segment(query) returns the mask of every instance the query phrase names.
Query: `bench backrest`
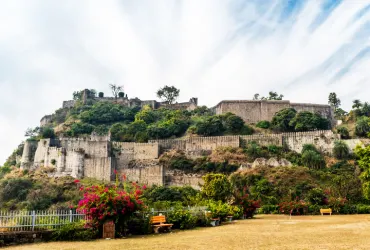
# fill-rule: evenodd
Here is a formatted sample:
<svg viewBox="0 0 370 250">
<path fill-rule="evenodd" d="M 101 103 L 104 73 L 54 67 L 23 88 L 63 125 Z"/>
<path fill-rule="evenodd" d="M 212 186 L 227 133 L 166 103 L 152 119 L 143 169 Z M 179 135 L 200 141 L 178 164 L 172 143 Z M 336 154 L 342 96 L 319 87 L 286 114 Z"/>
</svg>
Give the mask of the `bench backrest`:
<svg viewBox="0 0 370 250">
<path fill-rule="evenodd" d="M 151 223 L 153 224 L 164 223 L 166 222 L 166 217 L 164 216 L 153 216 L 151 219 Z"/>
<path fill-rule="evenodd" d="M 320 209 L 320 212 L 323 213 L 331 213 L 332 211 L 332 209 L 328 208 L 330 209 Z"/>
</svg>

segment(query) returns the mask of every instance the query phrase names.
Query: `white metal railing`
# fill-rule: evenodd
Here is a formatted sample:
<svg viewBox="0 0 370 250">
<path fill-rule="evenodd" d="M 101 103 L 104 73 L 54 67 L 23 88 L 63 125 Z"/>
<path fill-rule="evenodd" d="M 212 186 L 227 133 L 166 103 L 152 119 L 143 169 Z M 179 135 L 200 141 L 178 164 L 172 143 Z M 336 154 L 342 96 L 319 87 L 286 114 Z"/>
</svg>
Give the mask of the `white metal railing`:
<svg viewBox="0 0 370 250">
<path fill-rule="evenodd" d="M 83 220 L 87 220 L 86 215 L 80 212 L 73 210 L 60 210 L 56 211 L 0 211 L 0 232 L 15 231 L 29 231 L 46 230 L 50 230 L 55 229 L 61 226 L 69 223 L 76 222 Z"/>
</svg>

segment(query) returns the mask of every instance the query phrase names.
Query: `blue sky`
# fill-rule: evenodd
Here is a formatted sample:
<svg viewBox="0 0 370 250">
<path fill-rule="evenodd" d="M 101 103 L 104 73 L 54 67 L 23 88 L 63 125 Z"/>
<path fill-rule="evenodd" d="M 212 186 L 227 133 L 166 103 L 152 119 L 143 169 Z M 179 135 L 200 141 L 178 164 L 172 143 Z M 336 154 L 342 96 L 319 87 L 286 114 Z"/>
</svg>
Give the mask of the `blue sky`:
<svg viewBox="0 0 370 250">
<path fill-rule="evenodd" d="M 164 85 L 174 85 L 181 89 L 180 101 L 185 101 L 192 97 L 198 97 L 201 104 L 211 106 L 223 99 L 251 99 L 255 93 L 266 94 L 270 89 L 284 94 L 286 99 L 296 102 L 327 103 L 327 95 L 334 90 L 341 97 L 344 108 L 348 108 L 353 99 L 369 100 L 369 71 L 370 0 L 209 0 L 123 0 L 119 1 L 75 0 L 52 1 L 46 0 L 14 0 L 0 2 L 0 148 L 0 165 L 23 139 L 25 128 L 37 126 L 41 117 L 52 112 L 61 106 L 63 100 L 70 99 L 73 91 L 85 88 L 94 88 L 109 94 L 108 83 L 122 84 L 129 96 L 144 99 L 155 99 L 155 90 Z"/>
</svg>

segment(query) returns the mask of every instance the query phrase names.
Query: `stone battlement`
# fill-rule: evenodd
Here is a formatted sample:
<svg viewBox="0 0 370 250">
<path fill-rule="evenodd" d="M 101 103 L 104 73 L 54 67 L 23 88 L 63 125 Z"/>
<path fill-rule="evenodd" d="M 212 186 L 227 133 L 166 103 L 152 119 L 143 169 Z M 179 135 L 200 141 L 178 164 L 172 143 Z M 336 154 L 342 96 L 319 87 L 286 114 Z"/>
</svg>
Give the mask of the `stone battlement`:
<svg viewBox="0 0 370 250">
<path fill-rule="evenodd" d="M 223 114 L 230 112 L 235 114 L 243 118 L 246 123 L 256 123 L 264 120 L 271 121 L 274 115 L 278 112 L 284 109 L 289 108 L 294 108 L 298 112 L 307 111 L 315 113 L 318 113 L 332 122 L 332 125 L 334 125 L 334 114 L 331 106 L 327 105 L 318 104 L 300 103 L 292 103 L 286 100 L 226 100 L 221 102 L 211 109 L 218 115 Z"/>
<path fill-rule="evenodd" d="M 184 173 L 174 179 L 164 175 L 171 173 L 158 162 L 159 156 L 164 152 L 171 150 L 180 150 L 190 157 L 197 157 L 208 155 L 214 150 L 220 147 L 230 147 L 234 148 L 245 147 L 251 142 L 255 142 L 261 145 L 268 146 L 268 145 L 285 146 L 293 151 L 300 152 L 305 144 L 313 144 L 320 150 L 325 153 L 330 154 L 334 146 L 334 142 L 341 137 L 328 130 L 326 131 L 316 131 L 292 133 L 274 134 L 266 134 L 201 137 L 191 137 L 179 139 L 152 140 L 147 143 L 125 142 L 111 142 L 110 138 L 95 140 L 93 136 L 82 138 L 62 138 L 58 140 L 43 139 L 38 142 L 36 148 L 36 142 L 26 142 L 24 148 L 21 163 L 21 169 L 35 169 L 42 166 L 53 167 L 56 169 L 55 176 L 61 176 L 70 175 L 77 178 L 88 177 L 109 181 L 114 180 L 116 171 L 119 175 L 126 174 L 130 180 L 162 185 L 168 182 L 175 186 L 179 183 L 188 184 L 194 184 L 193 179 L 189 177 L 180 178 L 182 176 L 187 176 Z"/>
</svg>

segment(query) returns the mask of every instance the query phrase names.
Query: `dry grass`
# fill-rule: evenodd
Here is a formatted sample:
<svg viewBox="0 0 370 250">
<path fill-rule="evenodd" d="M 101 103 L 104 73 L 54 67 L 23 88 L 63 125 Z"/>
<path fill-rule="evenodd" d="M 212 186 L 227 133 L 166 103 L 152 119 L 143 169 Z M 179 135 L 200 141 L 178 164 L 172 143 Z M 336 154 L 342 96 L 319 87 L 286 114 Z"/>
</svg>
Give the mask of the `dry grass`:
<svg viewBox="0 0 370 250">
<path fill-rule="evenodd" d="M 66 242 L 35 244 L 9 248 L 10 249 L 43 249 L 47 250 L 56 249 L 86 249 L 90 250 L 107 249 L 111 250 L 126 249 L 205 249 L 209 250 L 214 249 L 337 249 L 370 249 L 370 215 L 325 216 L 310 216 L 292 217 L 291 221 L 288 216 L 274 215 L 261 215 L 252 220 L 244 220 L 214 228 L 202 228 L 194 230 L 184 231 L 180 231 L 169 234 L 153 235 L 115 240 L 101 240 L 90 242 Z"/>
</svg>

